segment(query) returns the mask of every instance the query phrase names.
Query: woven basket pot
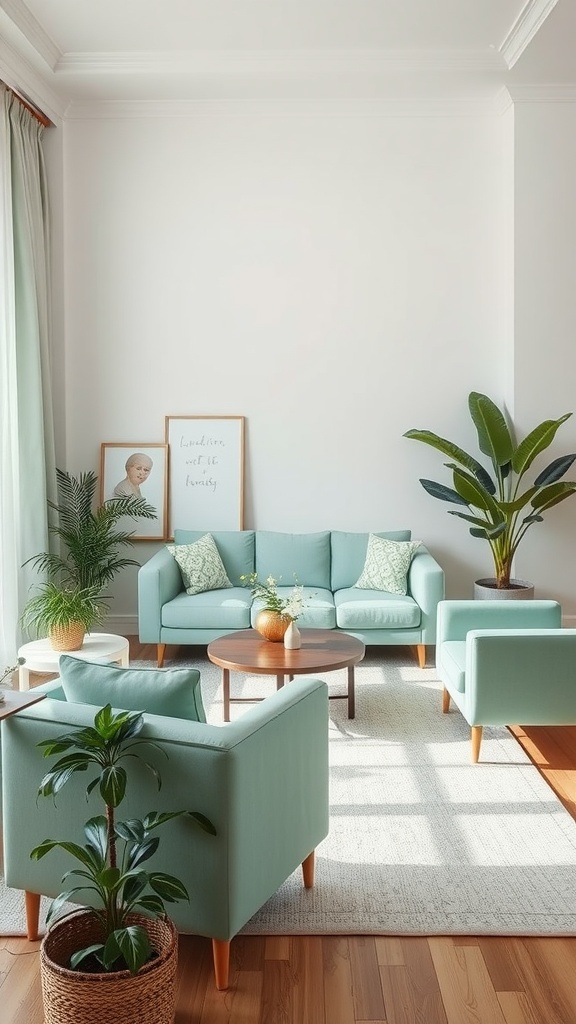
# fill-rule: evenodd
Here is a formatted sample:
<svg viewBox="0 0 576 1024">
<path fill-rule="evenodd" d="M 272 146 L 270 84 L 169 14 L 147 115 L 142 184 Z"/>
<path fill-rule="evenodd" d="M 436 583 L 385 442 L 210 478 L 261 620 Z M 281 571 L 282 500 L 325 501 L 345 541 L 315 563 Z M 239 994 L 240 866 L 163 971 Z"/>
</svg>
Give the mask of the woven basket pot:
<svg viewBox="0 0 576 1024">
<path fill-rule="evenodd" d="M 76 651 L 81 649 L 84 639 L 86 630 L 84 625 L 80 622 L 73 622 L 65 626 L 60 626 L 52 627 L 49 632 L 49 636 L 52 648 L 61 651 Z"/>
<path fill-rule="evenodd" d="M 284 635 L 291 621 L 291 617 L 272 610 L 262 610 L 256 615 L 255 626 L 256 630 L 266 639 L 273 642 L 279 642 L 283 641 Z"/>
<path fill-rule="evenodd" d="M 102 940 L 102 928 L 91 911 L 82 910 L 52 924 L 42 941 L 40 965 L 45 1024 L 173 1024 L 175 1012 L 176 976 L 178 953 L 178 935 L 172 922 L 133 915 L 129 921 L 144 925 L 149 933 L 151 944 L 159 955 L 143 966 L 137 975 L 131 975 L 128 970 L 97 974 L 71 970 L 65 966 L 73 952 Z"/>
</svg>

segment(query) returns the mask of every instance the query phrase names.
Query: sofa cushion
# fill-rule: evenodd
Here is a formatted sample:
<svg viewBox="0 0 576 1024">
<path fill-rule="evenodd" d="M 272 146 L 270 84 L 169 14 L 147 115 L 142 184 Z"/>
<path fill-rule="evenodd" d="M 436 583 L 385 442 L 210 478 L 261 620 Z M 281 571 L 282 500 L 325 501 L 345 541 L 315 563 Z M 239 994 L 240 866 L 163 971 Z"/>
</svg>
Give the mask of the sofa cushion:
<svg viewBox="0 0 576 1024">
<path fill-rule="evenodd" d="M 370 534 L 368 542 L 365 563 L 361 574 L 354 586 L 359 589 L 385 591 L 392 594 L 407 595 L 407 576 L 410 563 L 415 552 L 420 545 L 420 541 L 396 541 Z"/>
<path fill-rule="evenodd" d="M 249 574 L 255 570 L 255 536 L 254 531 L 210 531 L 215 542 L 225 568 L 226 573 L 233 586 L 240 586 L 240 576 Z M 206 531 L 195 531 L 180 529 L 174 529 L 174 543 L 179 544 L 189 544 L 201 538 Z"/>
<path fill-rule="evenodd" d="M 359 590 L 354 588 L 348 588 L 335 593 L 336 621 L 338 627 L 342 629 L 406 629 L 419 627 L 421 620 L 421 609 L 411 597 L 395 595 L 380 591 Z"/>
<path fill-rule="evenodd" d="M 163 605 L 161 611 L 161 623 L 163 627 L 179 629 L 210 629 L 234 631 L 250 627 L 250 611 L 252 603 L 251 593 L 241 586 L 228 589 L 205 592 L 195 595 L 188 595 L 183 592 Z"/>
<path fill-rule="evenodd" d="M 365 562 L 368 543 L 369 533 L 336 531 L 331 532 L 331 591 L 336 591 L 354 586 L 362 571 Z M 397 530 L 399 531 L 377 532 L 376 536 L 398 541 L 409 541 L 411 537 L 411 530 Z"/>
<path fill-rule="evenodd" d="M 291 588 L 295 583 L 309 587 L 330 590 L 330 532 L 304 533 L 288 533 L 264 531 L 257 531 L 255 547 L 255 570 L 261 580 L 271 575 L 285 587 Z"/>
<path fill-rule="evenodd" d="M 466 640 L 455 641 L 445 641 L 441 644 L 441 648 L 438 652 L 438 658 L 441 659 L 442 667 L 446 672 L 450 679 L 452 685 L 458 692 L 465 693 L 466 655 Z"/>
<path fill-rule="evenodd" d="M 207 533 L 197 540 L 189 544 L 167 544 L 168 551 L 175 557 L 180 569 L 187 594 L 194 595 L 202 592 L 222 589 L 232 586 L 227 574 L 216 544 L 211 534 Z"/>
<path fill-rule="evenodd" d="M 138 711 L 202 722 L 206 721 L 201 694 L 200 673 L 194 668 L 170 669 L 152 669 L 126 668 L 107 663 L 86 661 L 70 655 L 62 655 L 59 660 L 59 668 L 62 687 L 68 702 L 92 704 L 101 707 L 109 703 L 115 708 L 132 711 Z"/>
</svg>

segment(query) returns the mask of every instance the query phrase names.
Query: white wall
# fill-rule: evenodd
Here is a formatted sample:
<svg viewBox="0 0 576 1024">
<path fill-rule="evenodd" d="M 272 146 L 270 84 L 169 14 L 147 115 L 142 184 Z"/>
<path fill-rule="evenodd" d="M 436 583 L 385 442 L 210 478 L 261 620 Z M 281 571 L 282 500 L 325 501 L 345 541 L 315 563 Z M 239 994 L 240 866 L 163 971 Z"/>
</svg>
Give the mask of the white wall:
<svg viewBox="0 0 576 1024">
<path fill-rule="evenodd" d="M 557 456 L 576 453 L 576 103 L 518 103 L 515 113 L 515 356 L 514 360 L 515 418 L 522 435 L 543 419 L 555 419 L 570 411 L 575 415 L 561 426 L 544 465 Z M 571 625 L 576 625 L 576 497 L 547 513 L 546 522 L 533 527 L 525 542 L 522 558 L 535 580 L 542 581 L 545 594 L 561 601 Z M 568 479 L 576 480 L 576 464 L 567 474 Z"/>
<path fill-rule="evenodd" d="M 420 475 L 449 482 L 439 454 L 401 436 L 410 427 L 428 427 L 475 451 L 475 434 L 466 409 L 469 390 L 487 391 L 497 401 L 511 398 L 504 354 L 510 355 L 510 130 L 498 116 L 262 116 L 238 115 L 69 121 L 64 126 L 66 375 L 66 467 L 72 471 L 98 467 L 101 442 L 163 442 L 165 414 L 243 414 L 247 421 L 245 527 L 284 530 L 412 528 L 446 567 L 448 596 L 470 596 L 474 577 L 492 574 L 488 549 L 420 488 Z M 555 578 L 548 560 L 551 529 L 543 526 L 540 544 L 520 568 L 525 576 L 537 567 L 536 588 L 550 590 Z M 136 570 L 125 573 L 115 590 L 114 615 L 127 632 L 136 610 Z M 532 398 L 540 372 L 535 363 L 514 386 L 514 397 L 528 426 L 533 426 Z M 553 383 L 546 415 L 556 415 L 576 405 L 565 381 L 560 401 Z M 156 547 L 139 543 L 134 552 L 142 562 Z M 576 582 L 563 595 L 576 606 Z"/>
</svg>

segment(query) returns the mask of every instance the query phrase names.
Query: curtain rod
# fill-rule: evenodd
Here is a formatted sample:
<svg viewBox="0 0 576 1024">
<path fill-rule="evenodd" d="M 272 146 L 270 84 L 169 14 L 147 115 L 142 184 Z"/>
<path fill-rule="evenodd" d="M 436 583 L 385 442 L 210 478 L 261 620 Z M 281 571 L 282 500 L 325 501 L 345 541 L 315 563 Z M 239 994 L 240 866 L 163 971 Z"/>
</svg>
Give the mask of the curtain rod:
<svg viewBox="0 0 576 1024">
<path fill-rule="evenodd" d="M 7 90 L 15 96 L 18 101 L 22 104 L 39 123 L 45 127 L 49 127 L 54 126 L 53 122 L 41 111 L 26 100 L 14 89 L 3 82 Z"/>
</svg>

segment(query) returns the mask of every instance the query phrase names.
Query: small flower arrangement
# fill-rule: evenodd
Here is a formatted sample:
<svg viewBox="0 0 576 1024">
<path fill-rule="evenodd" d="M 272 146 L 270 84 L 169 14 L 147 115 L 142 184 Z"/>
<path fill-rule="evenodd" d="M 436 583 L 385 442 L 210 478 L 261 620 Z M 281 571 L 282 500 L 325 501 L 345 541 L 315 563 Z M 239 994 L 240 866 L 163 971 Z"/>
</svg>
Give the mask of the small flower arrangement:
<svg viewBox="0 0 576 1024">
<path fill-rule="evenodd" d="M 19 657 L 15 665 L 10 666 L 6 667 L 4 671 L 0 677 L 0 684 L 2 684 L 6 679 L 10 678 L 15 671 L 22 665 L 25 663 L 25 658 Z"/>
<path fill-rule="evenodd" d="M 290 618 L 293 622 L 300 616 L 305 606 L 304 587 L 296 583 L 286 598 L 282 598 L 278 592 L 278 585 L 279 581 L 270 574 L 265 581 L 259 581 L 257 572 L 244 575 L 240 576 L 240 580 L 249 584 L 251 588 L 252 596 L 264 602 L 263 610 L 274 611 Z"/>
</svg>

